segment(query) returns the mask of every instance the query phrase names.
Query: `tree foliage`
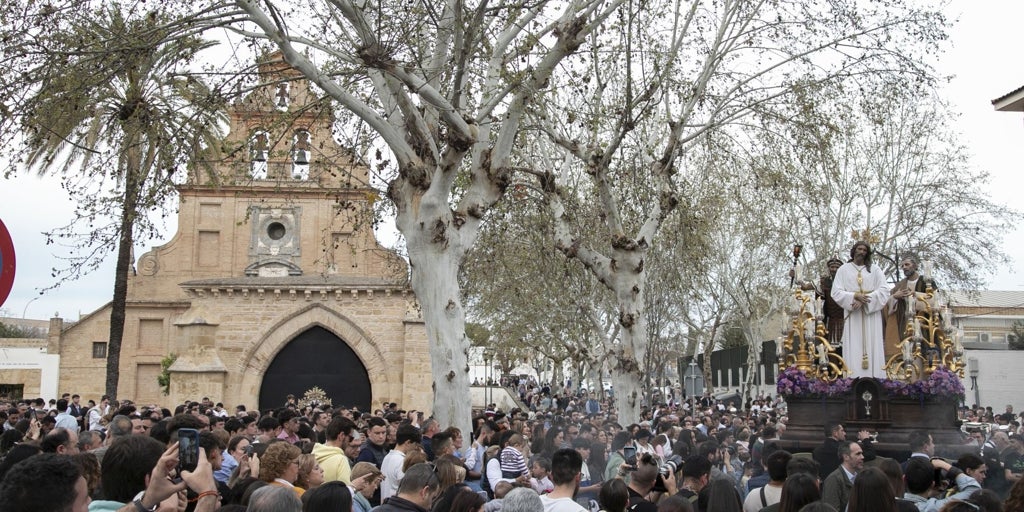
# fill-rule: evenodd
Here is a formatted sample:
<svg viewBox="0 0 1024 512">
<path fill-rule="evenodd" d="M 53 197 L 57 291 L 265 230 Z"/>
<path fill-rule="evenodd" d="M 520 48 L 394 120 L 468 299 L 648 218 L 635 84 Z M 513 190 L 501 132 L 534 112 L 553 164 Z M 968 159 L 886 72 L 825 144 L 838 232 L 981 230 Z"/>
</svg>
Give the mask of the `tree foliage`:
<svg viewBox="0 0 1024 512">
<path fill-rule="evenodd" d="M 22 168 L 58 176 L 76 204 L 75 217 L 66 226 L 48 234 L 48 242 L 68 246 L 73 252 L 64 268 L 54 269 L 55 287 L 67 279 L 73 279 L 96 268 L 113 251 L 116 257 L 107 364 L 106 394 L 116 398 L 119 377 L 120 347 L 124 327 L 128 274 L 131 270 L 133 242 L 155 234 L 156 227 L 148 215 L 164 206 L 192 163 L 211 160 L 220 132 L 224 99 L 186 72 L 194 57 L 213 44 L 197 36 L 192 25 L 172 12 L 162 9 L 138 10 L 115 2 L 98 7 L 74 1 L 50 5 L 16 2 L 5 7 L 8 14 L 16 7 L 23 9 L 21 23 L 6 31 L 13 41 L 9 55 L 12 65 L 3 75 L 5 125 L 20 134 L 3 148 L 17 165 L 4 171 L 6 176 Z"/>
<path fill-rule="evenodd" d="M 509 353 L 524 361 L 536 354 L 545 359 L 541 367 L 556 382 L 561 381 L 562 368 L 566 363 L 575 370 L 574 381 L 581 382 L 590 375 L 599 373 L 613 333 L 614 323 L 607 321 L 610 305 L 608 293 L 597 286 L 575 265 L 567 260 L 554 249 L 550 219 L 544 214 L 537 191 L 523 183 L 515 183 L 508 199 L 495 207 L 482 229 L 479 242 L 469 254 L 461 274 L 468 310 L 471 317 L 492 326 L 493 334 L 490 347 L 499 353 Z"/>
<path fill-rule="evenodd" d="M 177 359 L 177 354 L 171 353 L 162 358 L 160 363 L 161 371 L 157 378 L 157 383 L 164 395 L 168 395 L 170 391 L 171 379 L 170 367 L 174 364 Z"/>
<path fill-rule="evenodd" d="M 892 88 L 851 95 L 846 102 L 825 101 L 821 99 L 836 92 L 822 89 L 794 104 L 793 121 L 784 133 L 765 136 L 764 145 L 773 149 L 758 166 L 801 175 L 795 187 L 779 192 L 780 201 L 788 205 L 794 242 L 805 242 L 804 258 L 811 268 L 824 270 L 824 262 L 834 254 L 845 260 L 853 240 L 868 237 L 879 257 L 875 259 L 896 281 L 896 262 L 906 254 L 933 261 L 938 281 L 946 288 L 978 289 L 981 273 L 1008 263 L 1008 255 L 1001 249 L 1001 234 L 1021 220 L 1020 212 L 993 202 L 983 190 L 989 174 L 971 165 L 968 152 L 954 128 L 955 118 L 940 100 Z"/>
<path fill-rule="evenodd" d="M 36 328 L 27 328 L 12 324 L 0 322 L 0 338 L 45 338 L 43 332 Z"/>
<path fill-rule="evenodd" d="M 1024 321 L 1017 320 L 1012 324 L 1011 332 L 1008 336 L 1008 345 L 1011 350 L 1024 350 Z"/>
<path fill-rule="evenodd" d="M 622 334 L 612 371 L 623 418 L 638 417 L 641 364 L 648 349 L 646 299 L 650 287 L 645 272 L 646 257 L 670 214 L 701 208 L 692 198 L 704 187 L 715 186 L 717 151 L 725 148 L 742 161 L 759 131 L 781 131 L 792 102 L 805 88 L 840 83 L 849 88 L 886 81 L 893 87 L 915 87 L 931 78 L 925 58 L 945 36 L 944 21 L 938 13 L 906 2 L 877 3 L 780 1 L 776 2 L 629 2 L 586 49 L 571 57 L 573 70 L 557 77 L 558 98 L 530 109 L 536 127 L 555 148 L 538 149 L 523 157 L 549 156 L 533 168 L 547 196 L 556 224 L 556 244 L 569 257 L 574 258 L 615 294 Z M 585 228 L 603 233 L 599 244 L 583 242 L 566 198 L 571 190 L 562 186 L 570 173 L 590 177 L 595 192 L 585 198 L 601 210 L 600 222 Z M 728 182 L 718 190 L 729 193 Z"/>
</svg>

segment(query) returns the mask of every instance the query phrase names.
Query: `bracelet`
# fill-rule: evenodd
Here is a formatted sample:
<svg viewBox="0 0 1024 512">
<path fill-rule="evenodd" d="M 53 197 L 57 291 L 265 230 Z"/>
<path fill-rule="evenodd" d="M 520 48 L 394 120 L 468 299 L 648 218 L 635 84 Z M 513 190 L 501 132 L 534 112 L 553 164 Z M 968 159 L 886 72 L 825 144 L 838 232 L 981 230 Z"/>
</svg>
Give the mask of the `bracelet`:
<svg viewBox="0 0 1024 512">
<path fill-rule="evenodd" d="M 194 503 L 205 497 L 212 496 L 217 496 L 220 494 L 214 490 L 209 490 L 198 494 L 195 498 L 188 500 L 189 503 Z"/>
</svg>

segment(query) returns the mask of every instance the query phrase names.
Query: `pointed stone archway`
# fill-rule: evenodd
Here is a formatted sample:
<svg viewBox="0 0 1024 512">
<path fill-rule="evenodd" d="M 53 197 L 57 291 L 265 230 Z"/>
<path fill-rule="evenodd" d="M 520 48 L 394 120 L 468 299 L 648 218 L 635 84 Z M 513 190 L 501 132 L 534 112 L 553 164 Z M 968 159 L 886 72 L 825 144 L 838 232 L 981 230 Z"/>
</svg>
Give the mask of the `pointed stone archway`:
<svg viewBox="0 0 1024 512">
<path fill-rule="evenodd" d="M 335 406 L 356 406 L 363 411 L 369 410 L 371 405 L 371 385 L 366 369 L 355 353 L 341 338 L 320 326 L 313 326 L 290 341 L 275 357 L 264 374 L 259 396 L 259 409 L 264 410 L 284 405 L 288 394 L 301 398 L 306 391 L 316 387 L 324 391 Z"/>
<path fill-rule="evenodd" d="M 368 383 L 368 390 L 351 392 L 337 391 L 342 396 L 332 395 L 336 405 L 365 405 L 345 402 L 347 396 L 363 401 L 368 393 L 368 407 L 400 389 L 401 383 L 391 381 L 385 366 L 385 360 L 377 344 L 361 329 L 345 316 L 316 302 L 294 313 L 268 330 L 264 335 L 253 343 L 243 356 L 245 362 L 239 389 L 240 403 L 259 404 L 261 408 L 278 407 L 284 403 L 284 396 L 290 393 L 299 397 L 309 386 L 305 381 L 313 382 L 317 375 L 324 377 L 333 374 L 334 386 L 344 386 L 345 380 Z M 283 380 L 276 377 L 279 368 L 294 369 L 298 359 L 301 367 L 303 352 L 313 350 L 305 360 L 310 366 L 312 378 L 304 378 L 300 369 L 296 374 L 296 386 L 285 385 L 281 390 Z M 317 347 L 334 351 L 329 353 L 317 353 Z M 267 386 L 275 388 L 264 395 L 263 388 Z M 337 371 L 326 371 L 336 362 Z M 346 378 L 342 372 L 356 372 Z M 320 385 L 330 395 L 333 391 Z M 297 355 L 290 355 L 293 346 Z M 271 402 L 264 403 L 264 397 Z"/>
</svg>

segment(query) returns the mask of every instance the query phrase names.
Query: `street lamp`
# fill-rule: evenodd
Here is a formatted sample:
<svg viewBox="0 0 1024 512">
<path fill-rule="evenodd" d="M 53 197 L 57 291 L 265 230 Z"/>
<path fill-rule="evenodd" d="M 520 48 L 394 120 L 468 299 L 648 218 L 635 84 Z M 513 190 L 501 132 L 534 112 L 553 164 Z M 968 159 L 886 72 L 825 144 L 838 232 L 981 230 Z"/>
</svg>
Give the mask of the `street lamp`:
<svg viewBox="0 0 1024 512">
<path fill-rule="evenodd" d="M 30 300 L 26 304 L 23 310 L 22 320 L 23 319 L 27 318 L 26 317 L 27 310 L 30 304 L 40 298 L 40 296 L 36 296 Z"/>
<path fill-rule="evenodd" d="M 690 409 L 691 415 L 695 415 L 695 392 L 696 370 L 697 364 L 694 356 L 689 365 L 690 371 L 687 377 L 691 382 L 690 391 L 690 399 L 691 405 Z"/>
<path fill-rule="evenodd" d="M 483 354 L 485 365 L 485 372 L 484 379 L 485 391 L 484 396 L 485 400 L 484 409 L 486 412 L 487 407 L 491 402 L 491 396 L 492 394 L 490 378 L 491 372 L 491 361 L 494 356 L 494 351 L 487 347 L 483 352 Z"/>
</svg>

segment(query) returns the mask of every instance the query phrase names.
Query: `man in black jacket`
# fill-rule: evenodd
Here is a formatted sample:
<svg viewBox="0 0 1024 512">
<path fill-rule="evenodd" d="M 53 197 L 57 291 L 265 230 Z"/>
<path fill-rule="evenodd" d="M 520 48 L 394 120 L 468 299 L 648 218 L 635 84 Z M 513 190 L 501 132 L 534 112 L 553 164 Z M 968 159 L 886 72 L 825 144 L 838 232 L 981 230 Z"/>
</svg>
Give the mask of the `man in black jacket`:
<svg viewBox="0 0 1024 512">
<path fill-rule="evenodd" d="M 368 462 L 373 464 L 380 470 L 383 460 L 387 453 L 385 445 L 386 441 L 388 422 L 382 418 L 375 416 L 367 420 L 366 437 L 366 441 L 363 443 L 357 458 L 355 462 Z M 380 490 L 378 486 L 374 494 L 368 501 L 375 506 L 380 504 Z"/>
<path fill-rule="evenodd" d="M 982 458 L 987 468 L 987 476 L 983 484 L 985 489 L 991 490 L 1000 496 L 1005 497 L 1010 488 L 1009 482 L 1005 478 L 1005 467 L 1002 461 L 1002 454 L 1009 446 L 1010 442 L 1007 433 L 1002 431 L 996 431 L 992 435 L 988 442 L 983 445 L 982 454 Z"/>
<path fill-rule="evenodd" d="M 840 466 L 841 461 L 839 450 L 842 444 L 846 439 L 846 431 L 841 423 L 827 423 L 825 430 L 826 438 L 822 444 L 813 451 L 813 458 L 819 465 L 819 478 L 823 480 Z M 858 442 L 863 450 L 865 460 L 873 460 L 875 455 L 870 434 L 867 430 L 861 430 L 858 434 Z"/>
</svg>

